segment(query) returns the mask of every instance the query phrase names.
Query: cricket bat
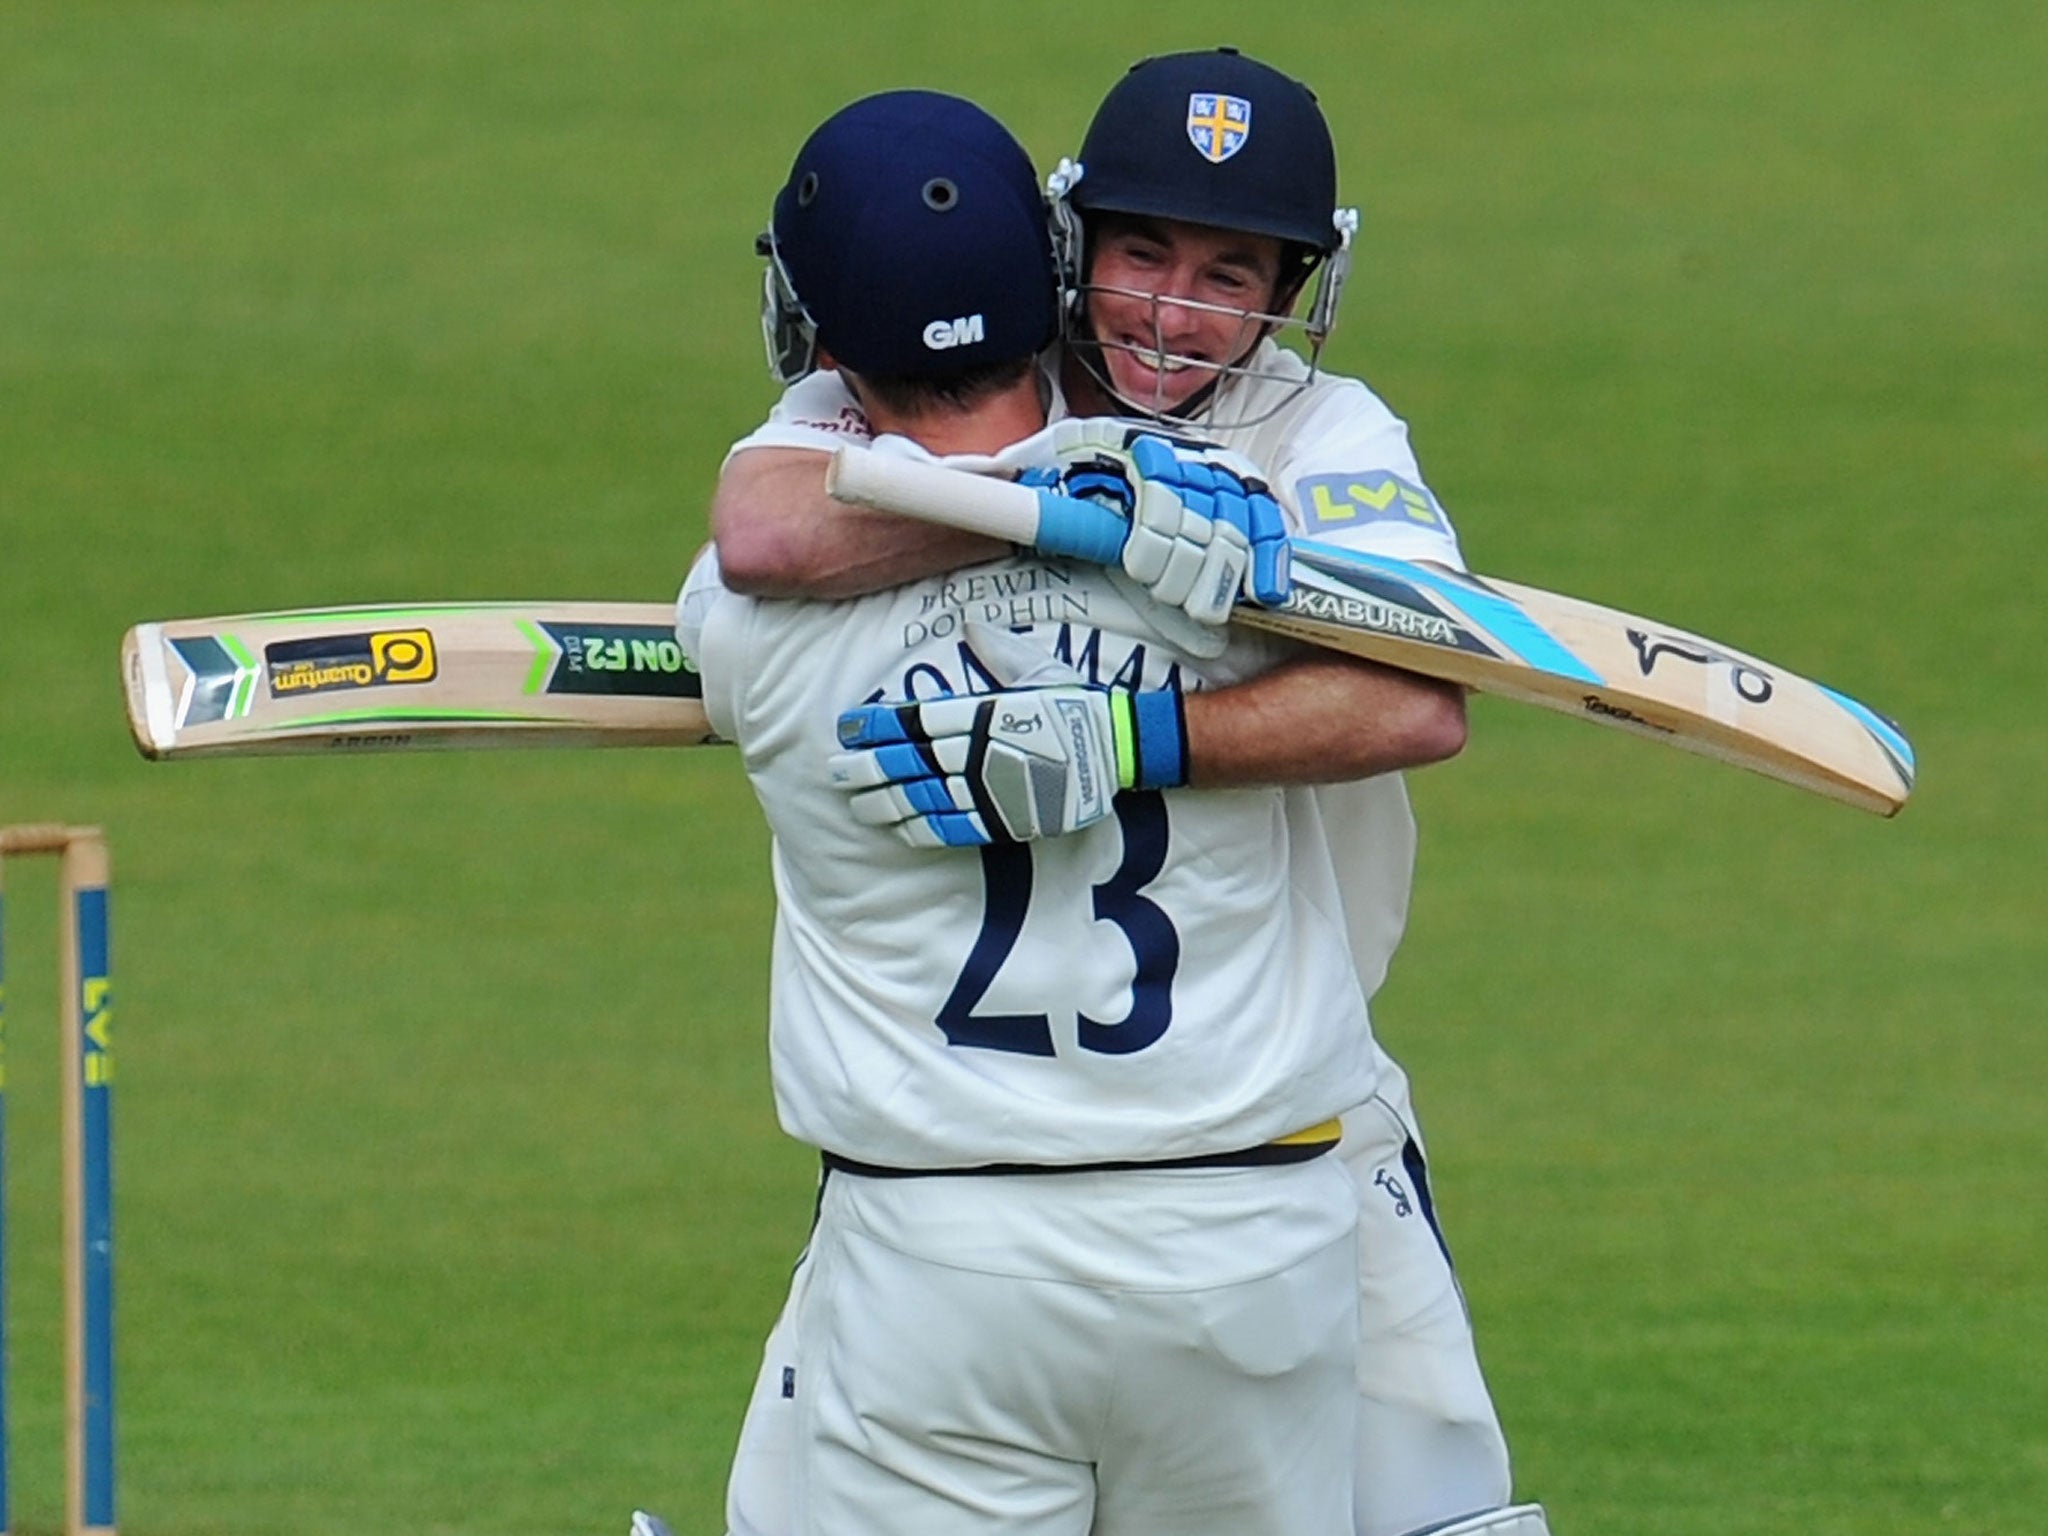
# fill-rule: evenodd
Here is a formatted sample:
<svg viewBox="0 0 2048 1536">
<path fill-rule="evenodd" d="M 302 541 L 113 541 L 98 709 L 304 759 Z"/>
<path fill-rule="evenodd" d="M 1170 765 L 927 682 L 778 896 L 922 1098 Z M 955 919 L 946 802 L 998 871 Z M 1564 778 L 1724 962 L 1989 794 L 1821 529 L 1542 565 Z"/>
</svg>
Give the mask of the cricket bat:
<svg viewBox="0 0 2048 1536">
<path fill-rule="evenodd" d="M 1881 816 L 1895 815 L 1913 789 L 1916 760 L 1899 726 L 1863 704 L 1774 664 L 1670 625 L 1512 582 L 1295 539 L 1292 544 L 1293 591 L 1274 608 L 1239 603 L 1231 621 L 1586 719 L 1730 763 Z M 998 479 L 843 445 L 834 453 L 826 488 L 839 499 L 1025 544 L 1039 544 L 1041 498 L 1057 494 Z M 1073 530 L 1071 547 L 1047 552 L 1113 563 L 1123 541 L 1124 519 L 1108 508 L 1079 526 L 1065 498 L 1059 525 Z"/>
<path fill-rule="evenodd" d="M 130 731 L 140 752 L 151 759 L 439 748 L 559 746 L 675 746 L 714 743 L 697 677 L 680 650 L 668 604 L 608 602 L 462 602 L 419 606 L 326 608 L 140 624 L 123 637 L 122 666 Z"/>
</svg>

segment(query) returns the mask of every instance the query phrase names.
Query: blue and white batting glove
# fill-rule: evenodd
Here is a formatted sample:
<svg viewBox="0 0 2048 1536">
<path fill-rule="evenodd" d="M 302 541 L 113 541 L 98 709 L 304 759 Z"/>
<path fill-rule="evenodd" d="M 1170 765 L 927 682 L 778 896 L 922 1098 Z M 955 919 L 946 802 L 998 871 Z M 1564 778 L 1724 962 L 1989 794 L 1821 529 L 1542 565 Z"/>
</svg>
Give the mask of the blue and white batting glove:
<svg viewBox="0 0 2048 1536">
<path fill-rule="evenodd" d="M 1170 788 L 1186 783 L 1186 730 L 1180 694 L 1175 690 L 1115 691 L 1065 684 L 910 704 L 872 704 L 843 712 L 837 725 L 843 751 L 829 759 L 830 781 L 850 794 L 853 815 L 864 824 L 891 828 L 912 846 L 936 848 L 1026 841 L 1079 831 L 1108 815 L 1117 790 Z"/>
<path fill-rule="evenodd" d="M 1052 445 L 1061 466 L 1054 487 L 1065 495 L 1111 508 L 1130 523 L 1116 562 L 1156 600 L 1207 626 L 1223 624 L 1238 596 L 1270 606 L 1284 600 L 1290 588 L 1285 514 L 1247 461 L 1212 446 L 1173 441 L 1130 424 L 1101 418 L 1061 422 L 1051 429 Z M 1100 521 L 1077 507 L 1064 516 L 1062 504 L 1048 497 L 1042 504 L 1038 546 L 1044 552 L 1100 558 Z"/>
</svg>

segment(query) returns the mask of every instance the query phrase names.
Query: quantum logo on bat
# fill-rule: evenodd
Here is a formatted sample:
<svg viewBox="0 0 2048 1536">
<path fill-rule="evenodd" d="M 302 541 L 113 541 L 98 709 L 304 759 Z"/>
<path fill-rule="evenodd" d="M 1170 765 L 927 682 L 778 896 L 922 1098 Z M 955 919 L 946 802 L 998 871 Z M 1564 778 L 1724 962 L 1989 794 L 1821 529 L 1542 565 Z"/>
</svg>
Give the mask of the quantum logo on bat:
<svg viewBox="0 0 2048 1536">
<path fill-rule="evenodd" d="M 267 683 L 273 696 L 432 682 L 439 671 L 432 633 L 419 629 L 316 637 L 271 643 L 265 649 Z"/>
<path fill-rule="evenodd" d="M 701 698 L 701 682 L 689 666 L 672 628 L 659 625 L 567 623 L 540 620 L 538 626 L 560 651 L 560 661 L 547 681 L 546 692 L 555 693 Z"/>
<path fill-rule="evenodd" d="M 1626 633 L 1637 655 L 1643 677 L 1651 676 L 1659 659 L 1668 655 L 1704 666 L 1722 664 L 1729 668 L 1733 685 L 1738 696 L 1751 704 L 1763 704 L 1773 696 L 1775 685 L 1771 675 L 1753 663 L 1715 648 L 1692 637 L 1655 636 L 1631 627 Z"/>
</svg>

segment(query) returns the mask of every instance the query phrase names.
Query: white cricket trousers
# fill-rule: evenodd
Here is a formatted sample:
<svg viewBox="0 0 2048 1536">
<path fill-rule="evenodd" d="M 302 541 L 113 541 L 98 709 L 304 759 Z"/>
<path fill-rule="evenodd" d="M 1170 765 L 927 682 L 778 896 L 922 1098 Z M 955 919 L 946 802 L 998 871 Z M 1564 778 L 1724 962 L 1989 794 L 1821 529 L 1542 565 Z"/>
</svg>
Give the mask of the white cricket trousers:
<svg viewBox="0 0 2048 1536">
<path fill-rule="evenodd" d="M 884 1178 L 835 1173 L 827 1179 L 810 1250 L 791 1294 L 795 1365 L 769 1386 L 793 1412 L 790 1531 L 804 1536 L 1348 1536 L 1355 1444 L 1358 1196 L 1343 1167 L 1330 1156 L 1279 1167 Z"/>
<path fill-rule="evenodd" d="M 1382 1090 L 1373 1101 L 1343 1116 L 1344 1136 L 1335 1157 L 1349 1171 L 1359 1204 L 1360 1326 L 1357 1479 L 1354 1515 L 1357 1536 L 1403 1536 L 1509 1503 L 1512 1484 L 1508 1449 L 1479 1363 L 1471 1323 L 1433 1208 L 1421 1143 L 1408 1098 L 1405 1075 L 1383 1058 Z"/>
<path fill-rule="evenodd" d="M 1507 1447 L 1484 1380 L 1462 1296 L 1428 1204 L 1421 1143 L 1403 1076 L 1391 1061 L 1383 1061 L 1383 1091 L 1373 1102 L 1346 1115 L 1344 1140 L 1336 1155 L 1354 1184 L 1358 1223 L 1360 1334 L 1357 1368 L 1357 1442 L 1353 1517 L 1356 1536 L 1402 1536 L 1510 1502 L 1511 1474 Z M 795 1461 L 797 1355 L 794 1316 L 810 1267 L 800 1264 L 788 1300 L 767 1342 L 759 1375 L 734 1455 L 727 1510 L 729 1536 L 794 1536 L 790 1503 Z"/>
</svg>

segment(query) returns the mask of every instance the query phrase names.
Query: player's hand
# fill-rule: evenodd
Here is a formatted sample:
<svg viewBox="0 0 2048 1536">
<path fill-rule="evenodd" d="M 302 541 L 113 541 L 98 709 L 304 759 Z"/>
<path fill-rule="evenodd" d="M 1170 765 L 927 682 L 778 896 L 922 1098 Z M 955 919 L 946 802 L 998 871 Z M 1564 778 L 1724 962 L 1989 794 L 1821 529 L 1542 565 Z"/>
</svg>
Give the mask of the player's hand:
<svg viewBox="0 0 2048 1536">
<path fill-rule="evenodd" d="M 1066 495 L 1110 506 L 1131 524 L 1120 555 L 1120 567 L 1156 600 L 1204 624 L 1222 625 L 1239 596 L 1270 606 L 1284 600 L 1289 590 L 1288 545 L 1283 512 L 1247 461 L 1214 447 L 1176 442 L 1122 423 L 1098 418 L 1058 423 L 1052 430 L 1053 448 L 1061 465 L 1056 486 Z M 1056 508 L 1042 514 L 1040 545 L 1050 552 L 1062 552 Z"/>
<path fill-rule="evenodd" d="M 832 783 L 850 793 L 853 815 L 864 824 L 891 828 L 915 847 L 955 847 L 1030 840 L 1078 831 L 1107 816 L 1118 789 L 1174 787 L 1186 781 L 1186 740 L 1179 693 L 1167 689 L 1133 693 L 1068 684 L 1014 689 L 920 703 L 866 705 L 841 714 L 837 727 L 843 750 L 828 763 Z"/>
</svg>

